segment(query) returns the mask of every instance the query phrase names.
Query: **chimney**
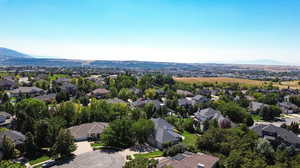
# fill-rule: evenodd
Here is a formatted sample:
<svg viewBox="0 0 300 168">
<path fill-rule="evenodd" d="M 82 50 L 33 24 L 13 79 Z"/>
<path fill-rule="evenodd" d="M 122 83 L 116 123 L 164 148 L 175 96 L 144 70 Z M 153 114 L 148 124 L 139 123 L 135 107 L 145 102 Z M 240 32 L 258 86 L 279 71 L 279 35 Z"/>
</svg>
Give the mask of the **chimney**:
<svg viewBox="0 0 300 168">
<path fill-rule="evenodd" d="M 205 165 L 204 164 L 198 163 L 196 168 L 205 168 Z"/>
</svg>

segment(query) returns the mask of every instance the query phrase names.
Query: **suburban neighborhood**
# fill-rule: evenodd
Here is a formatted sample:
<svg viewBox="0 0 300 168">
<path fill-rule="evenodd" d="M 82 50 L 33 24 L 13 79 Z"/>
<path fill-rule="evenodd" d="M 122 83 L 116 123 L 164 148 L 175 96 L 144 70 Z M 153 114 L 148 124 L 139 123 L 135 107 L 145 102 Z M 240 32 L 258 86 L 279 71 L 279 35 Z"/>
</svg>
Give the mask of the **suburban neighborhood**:
<svg viewBox="0 0 300 168">
<path fill-rule="evenodd" d="M 300 98 L 298 90 L 292 89 L 281 89 L 269 82 L 262 86 L 248 86 L 237 83 L 188 83 L 176 80 L 171 76 L 157 73 L 147 74 L 126 73 L 106 74 L 84 73 L 77 77 L 76 72 L 70 73 L 66 71 L 58 73 L 24 72 L 17 73 L 2 72 L 0 81 L 1 85 L 0 127 L 1 159 L 3 164 L 14 164 L 20 167 L 53 167 L 62 168 L 101 167 L 130 168 L 134 167 L 181 168 L 202 168 L 235 167 L 255 163 L 260 167 L 278 166 L 282 164 L 299 165 L 296 159 L 300 150 L 300 116 L 299 112 Z M 26 77 L 27 82 L 19 82 Z M 247 141 L 253 145 L 246 146 Z"/>
</svg>

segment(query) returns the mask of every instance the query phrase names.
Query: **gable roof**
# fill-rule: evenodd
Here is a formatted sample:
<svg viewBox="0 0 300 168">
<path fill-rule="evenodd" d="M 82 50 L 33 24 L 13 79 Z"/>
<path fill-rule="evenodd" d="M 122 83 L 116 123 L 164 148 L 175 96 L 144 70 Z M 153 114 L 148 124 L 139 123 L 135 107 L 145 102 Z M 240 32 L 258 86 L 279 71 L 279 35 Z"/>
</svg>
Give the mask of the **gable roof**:
<svg viewBox="0 0 300 168">
<path fill-rule="evenodd" d="M 155 127 L 154 131 L 155 141 L 160 142 L 158 143 L 162 144 L 170 142 L 173 142 L 179 140 L 181 137 L 182 136 L 174 132 L 174 126 L 170 124 L 165 120 L 160 118 L 156 118 L 158 119 L 151 119 L 154 123 Z"/>
<path fill-rule="evenodd" d="M 205 122 L 203 121 L 215 119 L 218 120 L 225 119 L 225 118 L 221 113 L 221 112 L 212 108 L 205 108 L 207 109 L 198 110 L 195 114 L 194 112 L 194 117 L 200 122 Z"/>
<path fill-rule="evenodd" d="M 114 98 L 112 99 L 105 99 L 106 102 L 111 104 L 118 103 L 128 103 L 123 100 L 118 98 Z"/>
<path fill-rule="evenodd" d="M 48 94 L 35 97 L 33 98 L 38 99 L 46 102 L 50 101 L 55 100 L 56 96 L 56 94 L 54 93 L 50 93 L 52 94 Z"/>
<path fill-rule="evenodd" d="M 172 166 L 174 168 L 197 168 L 198 165 L 203 165 L 203 167 L 208 168 L 212 168 L 216 165 L 219 160 L 219 158 L 209 155 L 201 153 L 196 154 L 192 153 L 188 154 L 189 153 L 185 153 L 181 154 L 177 154 L 176 156 L 163 159 L 159 161 L 158 168 L 162 168 L 168 165 L 168 166 Z"/>
<path fill-rule="evenodd" d="M 276 133 L 278 138 L 279 137 L 283 139 L 283 140 L 291 144 L 300 144 L 300 138 L 294 133 L 293 132 L 280 127 L 275 126 L 271 124 L 267 125 L 259 124 L 260 125 L 256 125 L 251 128 L 254 131 L 260 136 L 262 137 L 263 136 L 263 132 Z"/>
<path fill-rule="evenodd" d="M 251 102 L 250 103 L 249 107 L 250 107 L 252 111 L 256 111 L 259 110 L 265 106 L 269 106 L 268 105 L 258 102 L 253 101 Z"/>
<path fill-rule="evenodd" d="M 89 137 L 89 134 L 101 134 L 108 125 L 108 123 L 98 122 L 94 122 L 92 123 L 87 123 L 75 126 L 68 128 L 70 131 L 72 136 L 76 139 L 78 139 L 84 137 Z"/>
<path fill-rule="evenodd" d="M 180 106 L 184 106 L 193 105 L 195 102 L 192 100 L 190 100 L 186 98 L 180 98 L 182 99 L 178 99 L 178 105 Z"/>
<path fill-rule="evenodd" d="M 26 139 L 26 136 L 24 135 L 20 132 L 12 130 L 8 130 L 6 131 L 0 131 L 0 144 L 4 143 L 3 142 L 4 137 L 6 136 L 10 138 L 15 144 L 15 145 L 19 145 L 24 143 Z"/>
<path fill-rule="evenodd" d="M 16 83 L 14 81 L 8 80 L 0 80 L 0 88 L 3 87 L 3 88 L 12 87 L 16 86 Z"/>
<path fill-rule="evenodd" d="M 202 95 L 197 95 L 193 97 L 192 100 L 199 101 L 204 101 L 208 100 L 208 98 Z"/>
<path fill-rule="evenodd" d="M 179 90 L 181 89 L 177 90 L 176 89 L 176 93 L 180 95 L 187 96 L 193 96 L 193 93 L 190 92 L 185 90 Z"/>
<path fill-rule="evenodd" d="M 8 91 L 13 94 L 26 93 L 24 94 L 29 93 L 35 93 L 42 92 L 45 90 L 35 87 L 20 87 L 11 91 Z"/>
<path fill-rule="evenodd" d="M 94 90 L 90 93 L 93 95 L 105 95 L 110 93 L 110 91 L 104 88 L 99 88 Z"/>
</svg>

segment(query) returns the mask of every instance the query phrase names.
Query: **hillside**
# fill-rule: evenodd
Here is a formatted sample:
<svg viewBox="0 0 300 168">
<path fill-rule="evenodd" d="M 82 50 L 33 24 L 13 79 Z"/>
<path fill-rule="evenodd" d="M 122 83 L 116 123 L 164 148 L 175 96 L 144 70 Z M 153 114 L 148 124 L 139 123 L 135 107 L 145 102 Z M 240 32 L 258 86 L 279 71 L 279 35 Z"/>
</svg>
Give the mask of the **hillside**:
<svg viewBox="0 0 300 168">
<path fill-rule="evenodd" d="M 0 58 L 32 58 L 31 56 L 23 53 L 21 53 L 17 51 L 11 49 L 0 47 Z"/>
</svg>

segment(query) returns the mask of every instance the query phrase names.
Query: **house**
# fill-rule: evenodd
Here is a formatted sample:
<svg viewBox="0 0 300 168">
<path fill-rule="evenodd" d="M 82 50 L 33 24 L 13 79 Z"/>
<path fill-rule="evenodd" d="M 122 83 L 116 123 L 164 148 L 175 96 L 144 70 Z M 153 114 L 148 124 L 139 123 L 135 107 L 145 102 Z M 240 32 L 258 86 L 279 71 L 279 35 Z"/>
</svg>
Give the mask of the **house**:
<svg viewBox="0 0 300 168">
<path fill-rule="evenodd" d="M 0 127 L 10 128 L 12 123 L 13 119 L 12 115 L 6 112 L 0 112 Z"/>
<path fill-rule="evenodd" d="M 26 138 L 27 137 L 20 132 L 12 130 L 3 130 L 5 131 L 0 131 L 0 149 L 2 148 L 3 142 L 4 137 L 6 136 L 11 139 L 14 144 L 15 144 L 17 148 L 21 147 L 25 142 Z"/>
<path fill-rule="evenodd" d="M 17 86 L 15 82 L 10 80 L 0 80 L 0 90 L 10 90 L 16 88 Z"/>
<path fill-rule="evenodd" d="M 93 139 L 99 138 L 100 135 L 108 125 L 107 123 L 99 122 L 95 122 L 91 123 L 87 123 L 75 126 L 68 128 L 69 131 L 70 129 L 71 134 L 74 138 L 75 141 L 81 141 Z"/>
<path fill-rule="evenodd" d="M 142 94 L 142 90 L 137 88 L 131 88 L 128 90 L 132 92 L 136 95 L 141 95 Z"/>
<path fill-rule="evenodd" d="M 191 107 L 197 103 L 191 99 L 187 98 L 180 98 L 182 99 L 178 99 L 178 105 L 183 107 L 187 108 Z"/>
<path fill-rule="evenodd" d="M 109 93 L 110 95 L 110 91 L 104 88 L 99 88 L 97 89 L 96 89 L 89 93 L 88 96 L 99 98 L 103 98 L 107 96 Z"/>
<path fill-rule="evenodd" d="M 249 103 L 249 110 L 251 113 L 256 114 L 261 110 L 262 110 L 263 106 L 264 107 L 269 105 L 258 102 L 253 101 Z"/>
<path fill-rule="evenodd" d="M 295 105 L 295 104 L 288 102 L 282 102 L 278 103 L 278 105 L 283 113 L 287 114 L 291 114 L 297 112 L 298 112 L 298 106 Z"/>
<path fill-rule="evenodd" d="M 166 166 L 170 166 L 173 168 L 216 168 L 218 164 L 219 158 L 209 155 L 201 153 L 196 153 L 185 152 L 185 153 L 175 155 L 177 156 L 165 158 L 160 160 L 158 165 L 157 168 L 163 168 Z"/>
<path fill-rule="evenodd" d="M 142 99 L 139 99 L 131 103 L 133 107 L 144 107 L 145 105 L 150 103 L 154 105 L 155 109 L 156 109 L 158 110 L 162 108 L 165 104 L 158 100 L 154 100 L 144 99 L 140 98 Z"/>
<path fill-rule="evenodd" d="M 197 95 L 193 97 L 192 96 L 192 100 L 196 102 L 197 103 L 204 103 L 209 101 L 210 100 L 206 97 L 202 95 Z"/>
<path fill-rule="evenodd" d="M 27 86 L 31 83 L 28 77 L 23 77 L 19 78 L 19 82 L 18 80 L 19 84 L 21 84 L 23 86 Z"/>
<path fill-rule="evenodd" d="M 182 140 L 182 136 L 178 134 L 174 131 L 175 127 L 170 124 L 165 120 L 160 118 L 156 118 L 158 119 L 150 119 L 153 121 L 154 125 L 154 131 L 148 138 L 148 143 L 160 149 L 163 149 L 164 144 L 170 143 L 175 144 L 181 141 Z"/>
<path fill-rule="evenodd" d="M 76 95 L 77 91 L 77 86 L 71 83 L 65 82 L 67 83 L 63 83 L 59 88 L 60 90 L 66 92 L 64 93 L 68 93 L 68 94 L 73 96 Z"/>
<path fill-rule="evenodd" d="M 218 123 L 219 127 L 224 127 L 224 124 L 227 124 L 229 128 L 232 124 L 231 121 L 223 116 L 220 111 L 216 110 L 212 108 L 207 108 L 205 109 L 199 110 L 195 113 L 194 114 L 194 119 L 203 131 L 204 127 L 204 125 L 203 125 L 205 121 L 213 120 L 215 119 Z"/>
<path fill-rule="evenodd" d="M 267 125 L 261 124 L 259 124 L 252 127 L 250 128 L 255 132 L 261 137 L 271 141 L 278 141 L 287 145 L 292 145 L 296 147 L 296 148 L 300 148 L 300 137 L 299 137 L 294 133 L 293 132 L 280 127 L 275 126 L 271 124 Z"/>
<path fill-rule="evenodd" d="M 201 89 L 199 92 L 199 94 L 207 96 L 211 96 L 212 95 L 212 91 L 208 89 Z M 214 94 L 217 95 L 217 94 L 218 93 Z M 219 91 L 218 92 L 219 94 Z"/>
<path fill-rule="evenodd" d="M 7 80 L 14 81 L 16 80 L 16 77 L 14 76 L 6 76 L 2 77 L 3 80 Z"/>
<path fill-rule="evenodd" d="M 111 99 L 105 99 L 106 102 L 110 104 L 124 103 L 126 103 L 124 104 L 128 103 L 123 100 L 118 98 L 115 98 Z"/>
<path fill-rule="evenodd" d="M 178 90 L 175 92 L 179 95 L 186 97 L 192 97 L 193 95 L 194 94 L 190 92 L 185 90 Z"/>
<path fill-rule="evenodd" d="M 41 95 L 45 93 L 45 90 L 35 87 L 20 87 L 18 88 L 7 92 L 9 93 L 11 97 L 16 97 L 20 96 L 24 95 L 22 96 L 27 96 L 32 97 Z"/>
<path fill-rule="evenodd" d="M 59 78 L 53 81 L 55 84 L 61 85 L 65 83 L 69 83 L 72 81 L 68 78 Z"/>
<path fill-rule="evenodd" d="M 48 94 L 34 97 L 34 98 L 45 102 L 48 103 L 54 102 L 56 99 L 56 94 L 54 93 L 50 93 L 52 94 Z"/>
</svg>

